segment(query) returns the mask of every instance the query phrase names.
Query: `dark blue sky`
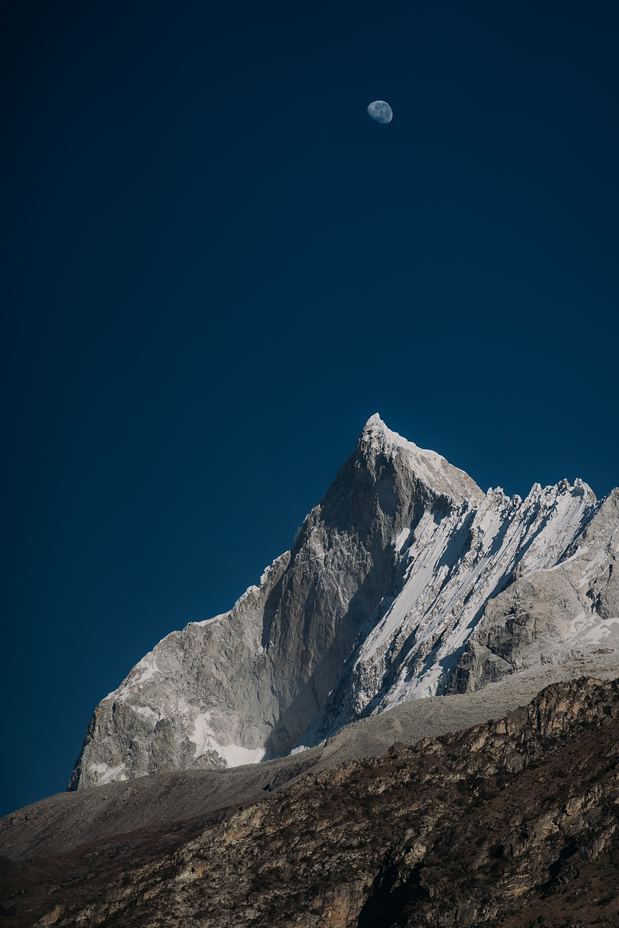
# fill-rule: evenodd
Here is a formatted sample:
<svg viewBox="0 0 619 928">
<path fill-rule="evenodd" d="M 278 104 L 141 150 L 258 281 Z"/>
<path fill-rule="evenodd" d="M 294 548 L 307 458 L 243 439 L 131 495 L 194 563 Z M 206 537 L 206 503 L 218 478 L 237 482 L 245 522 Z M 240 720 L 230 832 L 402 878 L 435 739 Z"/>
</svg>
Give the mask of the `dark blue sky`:
<svg viewBox="0 0 619 928">
<path fill-rule="evenodd" d="M 533 484 L 583 477 L 600 497 L 618 484 L 619 124 L 618 3 L 566 0 L 285 3 L 6 1 L 0 22 L 2 226 L 0 298 L 4 307 L 3 612 L 2 814 L 65 788 L 94 707 L 159 639 L 174 629 L 226 610 L 272 559 L 289 547 L 306 512 L 320 500 L 371 413 L 378 411 L 390 427 L 468 471 L 479 484 L 525 495 Z M 375 98 L 389 101 L 395 117 L 387 127 L 371 122 L 365 108 Z"/>
</svg>

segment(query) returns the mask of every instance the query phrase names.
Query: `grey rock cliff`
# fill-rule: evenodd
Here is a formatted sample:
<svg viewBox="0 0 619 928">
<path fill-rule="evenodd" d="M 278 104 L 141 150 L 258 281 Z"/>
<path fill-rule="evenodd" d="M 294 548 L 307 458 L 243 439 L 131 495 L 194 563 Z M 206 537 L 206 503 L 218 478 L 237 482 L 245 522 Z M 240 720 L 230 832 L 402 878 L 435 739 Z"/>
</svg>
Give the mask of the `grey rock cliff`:
<svg viewBox="0 0 619 928">
<path fill-rule="evenodd" d="M 602 503 L 586 526 L 554 567 L 522 577 L 517 569 L 512 585 L 487 603 L 482 619 L 467 643 L 465 651 L 451 681 L 450 692 L 470 692 L 513 673 L 538 664 L 558 663 L 580 653 L 619 651 L 619 573 L 617 566 L 619 543 L 619 489 L 615 489 Z"/>
<path fill-rule="evenodd" d="M 267 568 L 258 587 L 251 587 L 228 613 L 170 634 L 136 665 L 123 683 L 96 707 L 68 789 L 181 769 L 234 766 L 286 754 L 296 747 L 315 745 L 350 722 L 422 696 L 474 690 L 525 667 L 571 659 L 575 649 L 592 650 L 618 629 L 616 556 L 619 545 L 617 491 L 600 505 L 584 482 L 533 489 L 525 501 L 492 489 L 485 495 L 471 478 L 439 455 L 406 441 L 373 416 L 322 502 L 307 517 L 292 548 Z"/>
<path fill-rule="evenodd" d="M 170 634 L 136 665 L 121 686 L 98 705 L 68 788 L 82 788 L 116 779 L 194 767 L 237 765 L 289 752 L 324 704 L 363 625 L 393 584 L 397 561 L 394 541 L 401 531 L 414 525 L 439 502 L 445 509 L 484 495 L 469 477 L 432 452 L 423 452 L 388 431 L 376 415 L 368 422 L 350 459 L 344 464 L 322 502 L 308 516 L 291 550 L 280 557 L 266 570 L 259 587 L 250 587 L 229 613 Z"/>
</svg>

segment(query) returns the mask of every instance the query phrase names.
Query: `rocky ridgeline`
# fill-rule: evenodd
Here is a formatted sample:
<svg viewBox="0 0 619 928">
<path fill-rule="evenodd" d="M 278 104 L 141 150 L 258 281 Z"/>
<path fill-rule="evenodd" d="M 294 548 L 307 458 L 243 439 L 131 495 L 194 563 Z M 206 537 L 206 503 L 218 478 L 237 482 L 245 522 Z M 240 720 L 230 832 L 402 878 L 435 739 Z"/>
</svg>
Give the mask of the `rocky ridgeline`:
<svg viewBox="0 0 619 928">
<path fill-rule="evenodd" d="M 286 755 L 293 749 L 318 744 L 347 724 L 415 698 L 438 694 L 471 692 L 523 670 L 572 662 L 579 655 L 619 652 L 619 490 L 600 503 L 582 480 L 543 489 L 537 484 L 525 500 L 492 489 L 485 495 L 469 476 L 432 451 L 424 451 L 391 431 L 374 415 L 365 426 L 353 455 L 343 466 L 322 502 L 308 515 L 293 546 L 266 570 L 259 586 L 251 587 L 228 613 L 167 635 L 96 708 L 69 786 L 71 790 L 173 770 L 235 766 Z"/>
<path fill-rule="evenodd" d="M 4 878 L 6 928 L 54 923 L 60 928 L 142 925 L 157 928 L 194 924 L 207 928 L 257 926 L 289 928 L 400 928 L 486 925 L 507 928 L 618 925 L 619 917 L 619 684 L 586 679 L 552 685 L 521 710 L 458 734 L 426 739 L 414 746 L 394 744 L 387 755 L 312 774 L 254 805 L 223 811 L 208 823 L 197 820 L 173 831 L 141 833 L 18 865 Z"/>
</svg>

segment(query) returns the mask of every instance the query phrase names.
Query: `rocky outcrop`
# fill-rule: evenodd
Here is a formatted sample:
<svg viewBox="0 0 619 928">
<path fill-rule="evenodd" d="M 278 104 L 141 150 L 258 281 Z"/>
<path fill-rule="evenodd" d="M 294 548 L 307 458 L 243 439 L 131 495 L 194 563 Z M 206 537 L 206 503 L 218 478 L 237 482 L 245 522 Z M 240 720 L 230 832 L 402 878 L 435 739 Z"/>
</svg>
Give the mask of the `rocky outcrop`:
<svg viewBox="0 0 619 928">
<path fill-rule="evenodd" d="M 540 664 L 561 663 L 580 653 L 619 651 L 619 489 L 615 489 L 600 505 L 593 516 L 554 567 L 523 576 L 521 566 L 515 570 L 513 583 L 485 605 L 483 617 L 469 639 L 448 690 L 452 692 L 471 692 L 516 672 Z"/>
<path fill-rule="evenodd" d="M 619 923 L 619 684 L 585 678 L 550 686 L 525 707 L 461 733 L 423 740 L 413 747 L 396 742 L 386 755 L 307 775 L 256 804 L 223 809 L 207 821 L 196 817 L 173 829 L 136 832 L 64 853 L 3 866 L 4 912 L 8 928 L 27 927 L 53 915 L 58 928 L 147 925 L 153 928 L 193 924 L 242 928 L 249 925 L 312 928 L 401 928 L 485 925 L 521 928 L 535 924 L 552 927 Z"/>
<path fill-rule="evenodd" d="M 276 560 L 228 613 L 167 635 L 96 708 L 69 786 L 70 790 L 172 770 L 236 766 L 318 744 L 350 722 L 381 712 L 407 700 L 449 692 L 473 691 L 523 668 L 568 662 L 579 652 L 589 655 L 599 646 L 619 651 L 615 560 L 619 549 L 617 492 L 600 505 L 582 480 L 543 489 L 537 484 L 526 499 L 508 498 L 499 488 L 484 494 L 469 476 L 432 451 L 424 451 L 393 432 L 376 415 L 366 424 L 353 455 L 343 466 L 322 502 L 308 515 L 291 550 Z"/>
</svg>

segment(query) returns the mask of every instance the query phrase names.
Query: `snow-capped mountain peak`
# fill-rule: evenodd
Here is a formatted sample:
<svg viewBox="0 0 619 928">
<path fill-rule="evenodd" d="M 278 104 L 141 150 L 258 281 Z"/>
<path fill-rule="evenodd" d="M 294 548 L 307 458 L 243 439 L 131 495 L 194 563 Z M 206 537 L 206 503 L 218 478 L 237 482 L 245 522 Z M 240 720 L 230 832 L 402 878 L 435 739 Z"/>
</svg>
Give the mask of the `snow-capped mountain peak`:
<svg viewBox="0 0 619 928">
<path fill-rule="evenodd" d="M 406 466 L 414 476 L 437 494 L 444 494 L 458 501 L 465 499 L 481 499 L 484 495 L 482 491 L 466 472 L 453 466 L 441 455 L 431 450 L 423 449 L 388 428 L 377 412 L 367 422 L 357 443 L 357 451 L 367 458 L 376 460 L 381 457 L 391 459 L 400 454 L 406 461 Z"/>
<path fill-rule="evenodd" d="M 495 488 L 484 494 L 471 478 L 435 452 L 424 450 L 389 429 L 376 414 L 367 421 L 356 447 L 320 503 L 307 516 L 292 547 L 265 571 L 259 585 L 250 587 L 228 613 L 168 634 L 95 709 L 69 788 L 76 788 L 168 770 L 250 763 L 319 742 L 350 722 L 427 695 L 475 690 L 531 667 L 561 666 L 577 653 L 595 654 L 602 640 L 607 651 L 619 646 L 619 490 L 598 504 L 592 490 L 580 480 L 542 489 L 537 483 L 524 500 Z"/>
</svg>

